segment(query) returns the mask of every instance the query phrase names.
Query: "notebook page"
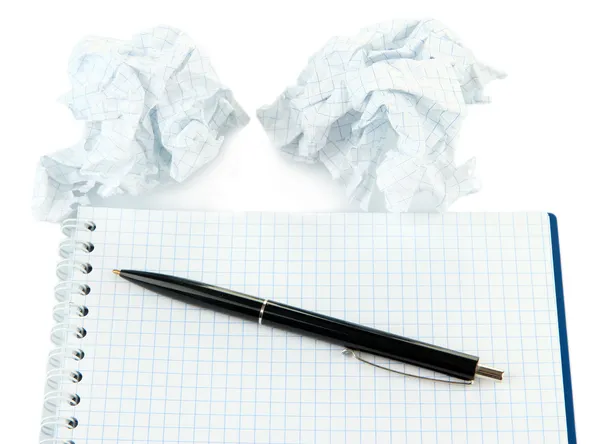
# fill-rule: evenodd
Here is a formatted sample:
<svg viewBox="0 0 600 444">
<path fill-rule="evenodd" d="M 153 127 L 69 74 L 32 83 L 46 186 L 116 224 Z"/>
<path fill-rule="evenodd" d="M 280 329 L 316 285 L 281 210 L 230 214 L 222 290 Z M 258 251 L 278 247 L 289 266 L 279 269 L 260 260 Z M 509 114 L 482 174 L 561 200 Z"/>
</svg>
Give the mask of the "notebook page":
<svg viewBox="0 0 600 444">
<path fill-rule="evenodd" d="M 86 278 L 92 292 L 85 298 L 90 314 L 83 320 L 88 336 L 76 342 L 86 354 L 77 365 L 84 377 L 77 388 L 81 404 L 64 410 L 63 415 L 78 417 L 79 427 L 61 434 L 75 442 L 166 443 L 325 443 L 329 442 L 426 443 L 567 443 L 561 359 L 548 216 L 540 213 L 498 214 L 236 214 L 80 208 L 79 220 L 93 220 L 98 228 L 88 236 L 96 249 L 75 259 L 88 260 L 95 268 Z M 342 355 L 340 347 L 184 304 L 135 287 L 111 273 L 112 268 L 131 268 L 174 274 L 280 301 L 482 357 L 481 362 L 507 371 L 502 384 L 480 378 L 471 386 L 457 386 L 397 376 Z M 431 373 L 376 357 L 376 363 L 426 375 Z"/>
</svg>

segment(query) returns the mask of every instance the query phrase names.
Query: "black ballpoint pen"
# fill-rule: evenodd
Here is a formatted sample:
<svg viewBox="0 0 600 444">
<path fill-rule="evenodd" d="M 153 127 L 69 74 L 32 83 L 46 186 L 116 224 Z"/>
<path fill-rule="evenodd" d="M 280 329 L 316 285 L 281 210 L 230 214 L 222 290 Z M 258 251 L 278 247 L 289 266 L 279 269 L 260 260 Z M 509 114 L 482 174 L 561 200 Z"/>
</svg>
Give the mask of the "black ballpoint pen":
<svg viewBox="0 0 600 444">
<path fill-rule="evenodd" d="M 113 270 L 114 273 L 127 280 L 151 291 L 184 302 L 210 308 L 214 310 L 255 321 L 316 338 L 352 349 L 365 352 L 403 362 L 445 374 L 466 381 L 472 381 L 477 376 L 483 376 L 502 381 L 503 371 L 479 364 L 479 357 L 414 340 L 397 335 L 295 307 L 204 283 L 158 273 L 130 270 Z"/>
</svg>

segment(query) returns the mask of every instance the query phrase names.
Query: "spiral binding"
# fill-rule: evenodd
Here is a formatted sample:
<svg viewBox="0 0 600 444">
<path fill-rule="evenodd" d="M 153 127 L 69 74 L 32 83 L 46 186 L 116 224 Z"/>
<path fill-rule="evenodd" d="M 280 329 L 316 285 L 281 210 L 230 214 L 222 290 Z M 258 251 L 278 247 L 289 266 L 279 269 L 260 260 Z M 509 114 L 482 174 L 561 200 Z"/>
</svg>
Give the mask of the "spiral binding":
<svg viewBox="0 0 600 444">
<path fill-rule="evenodd" d="M 49 354 L 46 381 L 46 389 L 43 406 L 43 417 L 41 425 L 40 444 L 77 444 L 70 437 L 61 437 L 65 430 L 75 429 L 80 423 L 75 416 L 60 416 L 61 407 L 75 407 L 81 402 L 81 398 L 76 392 L 77 384 L 82 381 L 83 375 L 79 370 L 71 368 L 67 364 L 71 359 L 77 362 L 85 358 L 85 353 L 79 346 L 87 333 L 82 321 L 90 312 L 85 303 L 85 298 L 92 289 L 85 283 L 77 281 L 77 273 L 88 274 L 94 269 L 89 262 L 77 260 L 76 255 L 81 253 L 88 254 L 93 252 L 94 244 L 89 241 L 79 241 L 74 238 L 80 230 L 92 232 L 97 228 L 93 221 L 79 221 L 75 219 L 66 219 L 61 226 L 61 231 L 67 238 L 60 243 L 59 254 L 62 259 L 57 265 L 56 272 L 60 282 L 56 285 L 54 293 L 58 302 L 53 311 L 53 317 L 56 323 L 51 332 L 51 340 L 56 347 Z"/>
</svg>

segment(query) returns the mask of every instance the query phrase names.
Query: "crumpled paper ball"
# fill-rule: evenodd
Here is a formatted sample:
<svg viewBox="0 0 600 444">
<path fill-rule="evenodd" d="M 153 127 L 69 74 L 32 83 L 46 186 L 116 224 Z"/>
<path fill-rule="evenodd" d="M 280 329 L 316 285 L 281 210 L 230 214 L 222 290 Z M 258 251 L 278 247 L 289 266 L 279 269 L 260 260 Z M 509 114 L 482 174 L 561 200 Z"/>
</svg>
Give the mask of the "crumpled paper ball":
<svg viewBox="0 0 600 444">
<path fill-rule="evenodd" d="M 358 201 L 362 209 L 367 210 L 375 184 L 382 191 L 389 211 L 445 211 L 457 198 L 477 191 L 479 186 L 473 172 L 474 158 L 459 167 L 454 164 L 454 145 L 469 104 L 489 101 L 483 91 L 485 84 L 506 75 L 477 61 L 471 53 L 447 27 L 435 20 L 388 22 L 369 27 L 351 37 L 335 37 L 311 58 L 294 86 L 287 88 L 274 103 L 258 109 L 257 116 L 274 144 L 285 153 L 300 161 L 312 163 L 321 161 L 335 178 L 344 182 L 349 199 Z"/>
<path fill-rule="evenodd" d="M 202 54 L 189 37 L 178 29 L 162 26 L 137 34 L 129 41 L 93 37 L 83 40 L 75 48 L 69 62 L 69 75 L 72 88 L 62 99 L 76 119 L 86 121 L 83 139 L 74 146 L 41 158 L 38 166 L 33 204 L 34 215 L 41 220 L 59 221 L 69 216 L 78 205 L 88 204 L 90 192 L 105 197 L 120 194 L 138 195 L 167 183 L 183 181 L 216 156 L 227 134 L 248 122 L 248 117 L 234 99 L 230 90 L 221 84 L 207 56 Z"/>
</svg>

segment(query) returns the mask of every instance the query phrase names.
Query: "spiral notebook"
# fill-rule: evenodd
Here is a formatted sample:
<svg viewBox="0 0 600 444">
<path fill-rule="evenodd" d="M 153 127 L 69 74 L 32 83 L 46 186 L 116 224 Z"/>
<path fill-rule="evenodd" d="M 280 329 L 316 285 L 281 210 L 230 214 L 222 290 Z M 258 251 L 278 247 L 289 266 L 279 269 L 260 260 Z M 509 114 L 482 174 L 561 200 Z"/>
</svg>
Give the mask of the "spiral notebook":
<svg viewBox="0 0 600 444">
<path fill-rule="evenodd" d="M 554 216 L 543 213 L 351 214 L 304 214 L 180 212 L 85 208 L 62 226 L 67 238 L 59 247 L 63 259 L 58 266 L 56 322 L 51 337 L 56 347 L 50 354 L 41 433 L 42 443 L 450 443 L 576 443 L 556 222 Z M 340 347 L 192 306 L 157 295 L 130 284 L 111 273 L 113 267 L 156 271 L 194 279 L 298 306 L 480 356 L 483 362 L 506 371 L 503 383 L 480 379 L 468 387 L 399 376 L 344 355 Z M 381 365 L 430 377 L 429 372 L 377 357 L 368 357 Z"/>
</svg>

